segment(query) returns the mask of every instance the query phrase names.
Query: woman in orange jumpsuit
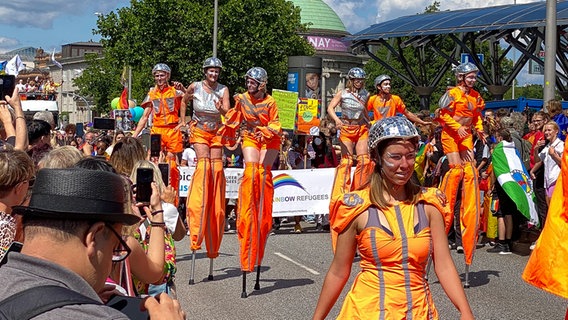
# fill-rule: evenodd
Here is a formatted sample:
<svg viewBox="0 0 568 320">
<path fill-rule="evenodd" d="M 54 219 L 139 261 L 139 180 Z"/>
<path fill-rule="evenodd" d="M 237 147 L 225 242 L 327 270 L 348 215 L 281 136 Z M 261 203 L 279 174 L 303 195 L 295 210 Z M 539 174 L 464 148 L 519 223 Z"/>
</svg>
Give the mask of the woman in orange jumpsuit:
<svg viewBox="0 0 568 320">
<path fill-rule="evenodd" d="M 461 314 L 461 319 L 474 319 L 471 310 L 449 251 L 442 212 L 446 210 L 438 190 L 434 188 L 422 188 L 410 182 L 413 171 L 419 136 L 417 130 L 409 120 L 403 117 L 391 117 L 380 120 L 371 127 L 369 134 L 369 150 L 376 165 L 370 179 L 370 183 L 360 190 L 345 194 L 343 198 L 335 203 L 336 223 L 333 228 L 339 233 L 335 255 L 324 282 L 313 319 L 324 319 L 334 305 L 349 277 L 356 249 L 361 255 L 360 270 L 351 289 L 347 295 L 338 318 L 343 319 L 439 319 L 438 313 L 433 303 L 425 276 L 428 257 L 433 256 L 436 274 L 445 292 Z"/>
<path fill-rule="evenodd" d="M 279 152 L 281 128 L 276 101 L 266 93 L 267 73 L 263 68 L 255 67 L 247 71 L 245 84 L 247 89 L 246 93 L 237 95 L 235 108 L 229 110 L 224 130 L 224 134 L 234 131 L 240 127 L 244 129 L 242 133 L 242 148 L 245 165 L 243 176 L 239 191 L 239 198 L 237 212 L 237 228 L 240 245 L 240 260 L 243 273 L 243 290 L 241 296 L 247 298 L 246 287 L 246 272 L 252 272 L 256 263 L 257 269 L 257 274 L 255 290 L 259 290 L 260 266 L 263 258 L 266 242 L 272 226 L 272 212 L 274 191 L 271 168 Z"/>
<path fill-rule="evenodd" d="M 190 139 L 197 156 L 197 164 L 192 179 L 187 202 L 187 211 L 190 233 L 192 256 L 192 264 L 189 285 L 194 283 L 195 251 L 200 249 L 204 237 L 206 241 L 207 255 L 210 259 L 210 269 L 208 279 L 213 281 L 213 259 L 218 256 L 224 230 L 225 204 L 225 192 L 226 180 L 224 175 L 222 157 L 223 153 L 221 137 L 217 132 L 222 126 L 221 115 L 226 114 L 230 107 L 229 94 L 228 88 L 217 81 L 222 68 L 222 61 L 214 56 L 204 60 L 203 66 L 204 80 L 190 84 L 184 97 L 184 102 L 193 101 L 192 116 L 190 124 Z"/>
<path fill-rule="evenodd" d="M 427 125 L 428 123 L 422 120 L 406 108 L 406 107 L 402 99 L 397 95 L 391 94 L 391 77 L 385 74 L 375 77 L 374 85 L 377 90 L 377 94 L 370 97 L 367 104 L 367 108 L 369 111 L 373 111 L 373 117 L 375 122 L 383 118 L 395 116 L 397 113 L 405 116 L 414 123 L 417 123 L 423 125 Z"/>
<path fill-rule="evenodd" d="M 439 100 L 440 116 L 438 120 L 443 126 L 441 138 L 443 149 L 447 157 L 450 168 L 443 178 L 440 188 L 449 199 L 449 209 L 453 214 L 459 185 L 463 182 L 459 225 L 456 221 L 456 229 L 461 229 L 463 247 L 466 266 L 466 274 L 464 286 L 469 288 L 469 267 L 472 262 L 477 241 L 480 210 L 480 190 L 478 184 L 478 173 L 474 162 L 472 130 L 476 130 L 479 138 L 485 143 L 485 135 L 483 129 L 483 121 L 481 113 L 485 105 L 483 98 L 473 87 L 476 83 L 479 70 L 474 64 L 468 62 L 457 66 L 455 73 L 457 80 L 457 86 L 450 89 Z M 445 218 L 446 224 L 446 232 L 449 232 L 453 217 L 452 213 Z"/>
<path fill-rule="evenodd" d="M 340 130 L 340 143 L 342 156 L 339 164 L 336 169 L 332 190 L 330 206 L 339 198 L 344 194 L 352 190 L 356 190 L 365 183 L 373 170 L 373 164 L 370 160 L 367 147 L 369 120 L 366 107 L 369 94 L 364 86 L 366 75 L 365 71 L 360 68 L 356 67 L 349 70 L 348 77 L 347 89 L 341 90 L 337 93 L 328 106 L 327 112 L 329 117 L 334 121 L 338 130 Z M 354 152 L 356 155 L 357 162 L 355 171 L 353 175 L 353 181 L 351 181 L 351 170 Z M 332 240 L 332 246 L 335 250 L 337 235 L 332 228 L 331 232 Z M 335 217 L 330 209 L 330 225 L 333 226 Z M 341 109 L 341 117 L 338 117 L 334 111 L 338 105 Z"/>
</svg>

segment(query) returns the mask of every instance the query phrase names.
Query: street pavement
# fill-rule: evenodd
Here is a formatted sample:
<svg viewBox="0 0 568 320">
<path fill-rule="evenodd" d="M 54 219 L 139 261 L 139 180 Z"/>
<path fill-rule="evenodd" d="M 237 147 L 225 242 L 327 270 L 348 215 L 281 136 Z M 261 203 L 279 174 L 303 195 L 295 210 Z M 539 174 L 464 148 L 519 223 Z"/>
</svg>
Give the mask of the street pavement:
<svg viewBox="0 0 568 320">
<path fill-rule="evenodd" d="M 228 232 L 224 235 L 219 257 L 214 260 L 214 281 L 207 280 L 210 262 L 205 253 L 205 244 L 196 254 L 195 284 L 188 285 L 191 261 L 188 238 L 176 243 L 178 268 L 176 282 L 178 298 L 189 319 L 311 319 L 328 268 L 332 259 L 330 233 L 315 231 L 315 225 L 302 222 L 304 233 L 292 234 L 293 223 L 283 224 L 281 229 L 269 237 L 263 263 L 259 290 L 254 291 L 255 273 L 247 274 L 247 298 L 241 298 L 242 276 L 239 265 L 237 234 Z M 544 320 L 563 319 L 568 305 L 567 301 L 526 284 L 520 277 L 529 255 L 514 254 L 506 255 L 486 252 L 487 248 L 477 249 L 470 271 L 470 288 L 465 290 L 476 319 L 497 319 L 501 320 L 532 319 Z M 459 319 L 459 314 L 442 289 L 432 268 L 429 278 L 433 298 L 442 319 Z M 358 258 L 354 259 L 351 277 L 327 319 L 335 319 L 339 313 L 343 299 L 353 282 L 354 277 L 359 270 Z M 464 270 L 463 255 L 451 252 L 462 279 Z"/>
</svg>

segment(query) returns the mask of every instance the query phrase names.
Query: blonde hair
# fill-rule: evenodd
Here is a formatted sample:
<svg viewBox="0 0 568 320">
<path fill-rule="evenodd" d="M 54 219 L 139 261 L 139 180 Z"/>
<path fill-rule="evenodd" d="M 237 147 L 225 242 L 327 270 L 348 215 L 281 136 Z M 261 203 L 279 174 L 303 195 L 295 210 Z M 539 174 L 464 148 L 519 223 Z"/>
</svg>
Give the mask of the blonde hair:
<svg viewBox="0 0 568 320">
<path fill-rule="evenodd" d="M 76 147 L 70 146 L 63 146 L 51 150 L 40 160 L 38 164 L 39 168 L 69 168 L 73 166 L 83 158 L 83 154 Z"/>
<path fill-rule="evenodd" d="M 144 147 L 138 139 L 131 137 L 125 137 L 120 141 L 116 143 L 114 147 L 111 155 L 109 161 L 118 173 L 130 176 L 133 167 L 136 162 L 137 161 L 146 159 L 147 152 L 144 151 Z"/>
<path fill-rule="evenodd" d="M 560 132 L 560 128 L 558 124 L 554 121 L 551 120 L 549 121 L 548 122 L 544 124 L 543 128 L 548 125 L 553 126 L 556 131 L 559 132 Z"/>
<path fill-rule="evenodd" d="M 380 209 L 385 209 L 391 206 L 389 199 L 385 199 L 385 194 L 389 193 L 391 188 L 388 181 L 384 176 L 380 160 L 384 152 L 389 145 L 395 142 L 409 139 L 394 139 L 389 139 L 381 141 L 377 146 L 377 147 L 369 151 L 372 153 L 372 157 L 375 161 L 375 167 L 373 172 L 367 185 L 370 185 L 370 197 L 371 203 L 375 205 Z M 407 198 L 403 200 L 411 204 L 415 204 L 418 202 L 421 189 L 420 185 L 416 185 L 411 178 L 404 186 L 405 191 Z"/>
<path fill-rule="evenodd" d="M 3 197 L 11 191 L 18 184 L 33 177 L 35 173 L 35 167 L 32 160 L 24 151 L 11 149 L 0 149 L 0 172 L 3 172 L 0 175 L 0 197 Z"/>
<path fill-rule="evenodd" d="M 134 164 L 130 177 L 131 181 L 135 184 L 137 183 L 136 178 L 137 169 L 140 168 L 149 168 L 153 170 L 153 179 L 154 181 L 157 185 L 159 191 L 161 194 L 166 187 L 162 179 L 162 175 L 157 165 L 150 161 L 146 160 L 139 160 Z"/>
</svg>

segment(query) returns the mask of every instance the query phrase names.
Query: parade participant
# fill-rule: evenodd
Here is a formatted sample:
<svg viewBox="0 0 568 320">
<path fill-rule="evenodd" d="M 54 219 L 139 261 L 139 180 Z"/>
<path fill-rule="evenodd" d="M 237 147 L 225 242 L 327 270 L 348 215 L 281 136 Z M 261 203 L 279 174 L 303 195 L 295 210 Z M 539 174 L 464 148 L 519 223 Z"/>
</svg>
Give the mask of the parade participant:
<svg viewBox="0 0 568 320">
<path fill-rule="evenodd" d="M 213 280 L 213 259 L 217 257 L 224 230 L 226 180 L 224 175 L 222 158 L 223 154 L 221 136 L 217 133 L 222 125 L 221 116 L 226 114 L 230 107 L 229 94 L 228 88 L 217 81 L 222 68 L 222 61 L 215 57 L 210 57 L 204 61 L 203 66 L 204 80 L 192 83 L 187 89 L 183 101 L 193 100 L 193 115 L 189 126 L 190 136 L 190 141 L 197 156 L 197 165 L 193 174 L 187 200 L 187 219 L 190 233 L 192 256 L 192 264 L 189 284 L 194 284 L 195 251 L 200 250 L 203 237 L 206 240 L 207 255 L 210 259 L 210 269 L 208 279 Z"/>
<path fill-rule="evenodd" d="M 182 100 L 185 88 L 178 82 L 173 82 L 173 86 L 169 84 L 171 74 L 171 70 L 169 66 L 163 63 L 158 63 L 153 67 L 152 72 L 155 82 L 155 87 L 150 90 L 140 106 L 144 108 L 144 112 L 132 136 L 137 137 L 146 126 L 149 118 L 152 114 L 152 121 L 151 134 L 161 134 L 162 149 L 175 155 L 180 154 L 183 150 L 181 132 L 180 128 L 185 125 L 185 121 L 186 105 L 182 103 Z"/>
<path fill-rule="evenodd" d="M 485 105 L 483 98 L 473 87 L 477 80 L 477 74 L 480 70 L 473 64 L 468 62 L 457 66 L 455 73 L 457 80 L 457 86 L 450 89 L 439 100 L 440 116 L 438 120 L 443 127 L 441 137 L 443 148 L 448 160 L 450 168 L 442 180 L 441 188 L 448 198 L 450 212 L 453 212 L 459 187 L 463 179 L 459 225 L 461 227 L 466 267 L 465 287 L 469 287 L 469 267 L 472 263 L 474 250 L 477 242 L 480 205 L 480 191 L 478 185 L 478 173 L 474 163 L 472 130 L 476 130 L 479 139 L 485 142 L 485 137 L 481 113 Z M 453 221 L 453 213 L 446 217 L 446 232 L 448 232 Z"/>
<path fill-rule="evenodd" d="M 566 237 L 568 230 L 568 148 L 565 148 L 561 157 L 561 169 L 551 201 L 544 227 L 537 241 L 534 249 L 523 272 L 522 277 L 526 282 L 545 291 L 559 296 L 568 299 L 568 242 Z M 568 309 L 565 317 L 568 319 Z"/>
<path fill-rule="evenodd" d="M 375 122 L 383 118 L 395 116 L 397 113 L 405 116 L 413 122 L 421 125 L 425 125 L 429 123 L 424 121 L 407 109 L 401 98 L 397 95 L 391 94 L 391 77 L 383 74 L 376 77 L 374 83 L 374 85 L 377 90 L 377 94 L 370 97 L 367 104 L 367 110 L 373 111 L 373 117 Z"/>
<path fill-rule="evenodd" d="M 344 195 L 332 208 L 337 219 L 333 227 L 339 234 L 334 258 L 325 279 L 313 319 L 324 319 L 332 308 L 349 278 L 354 257 L 357 249 L 361 257 L 361 269 L 343 303 L 338 319 L 439 319 L 438 313 L 434 305 L 426 276 L 427 259 L 432 256 L 437 276 L 445 292 L 461 314 L 461 319 L 474 319 L 471 310 L 449 251 L 442 213 L 448 210 L 440 200 L 440 191 L 434 188 L 422 188 L 411 181 L 418 144 L 419 133 L 407 118 L 395 116 L 377 121 L 371 128 L 369 134 L 369 151 L 376 164 L 368 185 L 361 189 Z"/>
<path fill-rule="evenodd" d="M 245 84 L 247 92 L 236 96 L 236 106 L 227 113 L 227 119 L 225 127 L 221 132 L 234 133 L 243 124 L 244 129 L 242 133 L 242 148 L 245 165 L 242 182 L 239 189 L 237 216 L 237 226 L 240 245 L 240 253 L 241 269 L 243 273 L 243 289 L 241 297 L 247 297 L 246 288 L 246 273 L 253 271 L 255 264 L 257 265 L 257 274 L 255 290 L 260 290 L 259 280 L 261 264 L 267 239 L 272 226 L 272 212 L 274 191 L 271 168 L 279 152 L 280 144 L 281 125 L 279 119 L 277 106 L 274 98 L 267 94 L 266 89 L 268 77 L 266 71 L 260 67 L 253 67 L 247 71 Z"/>
<path fill-rule="evenodd" d="M 363 69 L 356 67 L 349 70 L 347 88 L 338 92 L 330 103 L 327 110 L 328 116 L 336 123 L 336 128 L 340 131 L 341 159 L 336 169 L 332 190 L 330 206 L 332 206 L 334 199 L 344 196 L 343 194 L 359 188 L 368 178 L 373 169 L 373 165 L 370 160 L 367 147 L 369 118 L 366 112 L 366 106 L 368 97 L 368 93 L 364 87 L 364 83 L 367 75 Z M 354 150 L 356 154 L 357 163 L 353 179 L 353 183 L 351 183 L 351 170 Z M 332 245 L 334 249 L 337 235 L 332 229 L 331 233 L 332 237 Z M 335 110 L 337 106 L 341 106 L 341 119 L 336 115 Z M 333 227 L 334 216 L 330 214 L 330 222 Z"/>
<path fill-rule="evenodd" d="M 103 304 L 98 294 L 103 288 L 114 263 L 124 261 L 131 253 L 131 249 L 122 238 L 122 227 L 139 223 L 140 217 L 129 213 L 125 206 L 127 195 L 123 179 L 115 173 L 71 168 L 73 169 L 42 169 L 38 173 L 28 206 L 15 206 L 12 211 L 22 217 L 25 240 L 20 252 L 8 252 L 8 262 L 0 268 L 0 277 L 6 286 L 0 293 L 0 309 L 8 319 L 130 319 L 127 315 Z M 150 319 L 185 319 L 185 315 L 176 301 L 163 294 L 156 298 L 149 297 L 133 306 L 139 310 L 148 310 Z"/>
<path fill-rule="evenodd" d="M 329 116 L 336 123 L 336 128 L 340 130 L 341 158 L 340 164 L 337 168 L 332 194 L 333 196 L 355 190 L 361 186 L 372 171 L 372 165 L 369 159 L 367 144 L 369 119 L 366 110 L 366 106 L 368 97 L 368 93 L 364 86 L 366 75 L 365 71 L 360 68 L 356 67 L 349 70 L 347 88 L 338 92 L 329 104 L 327 111 Z M 350 173 L 353 159 L 354 150 L 356 154 L 357 164 L 353 179 L 353 184 L 351 185 Z M 341 119 L 336 115 L 335 109 L 339 105 L 341 109 Z"/>
</svg>

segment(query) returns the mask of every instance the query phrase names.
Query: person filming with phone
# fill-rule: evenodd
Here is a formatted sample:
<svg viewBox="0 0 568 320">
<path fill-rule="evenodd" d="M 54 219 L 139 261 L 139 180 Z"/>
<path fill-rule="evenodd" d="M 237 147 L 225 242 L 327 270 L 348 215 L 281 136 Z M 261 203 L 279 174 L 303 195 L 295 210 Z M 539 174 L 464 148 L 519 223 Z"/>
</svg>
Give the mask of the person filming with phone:
<svg viewBox="0 0 568 320">
<path fill-rule="evenodd" d="M 131 250 L 121 235 L 123 227 L 140 223 L 140 217 L 128 212 L 126 205 L 129 196 L 124 179 L 115 173 L 103 171 L 73 168 L 69 169 L 42 169 L 37 174 L 29 205 L 13 207 L 13 214 L 21 215 L 25 241 L 20 252 L 8 251 L 7 263 L 0 268 L 0 276 L 3 280 L 4 289 L 0 291 L 0 309 L 7 313 L 8 319 L 129 319 L 130 317 L 109 306 L 103 305 L 97 293 L 103 290 L 105 283 L 114 263 L 122 261 L 130 255 Z M 136 301 L 138 309 L 147 310 L 150 319 L 185 319 L 185 315 L 178 302 L 165 294 Z"/>
</svg>

